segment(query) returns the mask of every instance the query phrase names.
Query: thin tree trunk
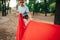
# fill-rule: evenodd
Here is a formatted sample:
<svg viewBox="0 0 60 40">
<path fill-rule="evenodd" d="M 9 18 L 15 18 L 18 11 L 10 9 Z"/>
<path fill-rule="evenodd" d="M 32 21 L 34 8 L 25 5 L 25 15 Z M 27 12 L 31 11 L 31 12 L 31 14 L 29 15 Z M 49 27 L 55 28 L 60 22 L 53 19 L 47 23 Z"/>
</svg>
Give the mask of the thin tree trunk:
<svg viewBox="0 0 60 40">
<path fill-rule="evenodd" d="M 6 0 L 2 0 L 2 16 L 6 16 Z"/>
<path fill-rule="evenodd" d="M 47 15 L 47 4 L 46 0 L 44 0 L 45 5 L 44 6 L 44 11 L 46 17 Z"/>
</svg>

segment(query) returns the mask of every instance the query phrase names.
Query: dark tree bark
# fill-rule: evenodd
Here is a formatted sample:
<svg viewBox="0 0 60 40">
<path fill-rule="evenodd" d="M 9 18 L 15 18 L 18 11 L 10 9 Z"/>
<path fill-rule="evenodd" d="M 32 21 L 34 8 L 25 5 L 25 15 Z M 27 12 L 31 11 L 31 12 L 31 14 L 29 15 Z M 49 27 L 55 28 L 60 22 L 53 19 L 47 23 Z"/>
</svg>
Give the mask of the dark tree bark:
<svg viewBox="0 0 60 40">
<path fill-rule="evenodd" d="M 48 1 L 44 0 L 45 5 L 44 6 L 44 11 L 46 17 L 47 15 L 47 2 Z"/>
<path fill-rule="evenodd" d="M 55 13 L 54 24 L 60 25 L 60 0 L 56 0 L 56 9 Z"/>
<path fill-rule="evenodd" d="M 2 16 L 6 16 L 6 0 L 2 0 Z"/>
</svg>

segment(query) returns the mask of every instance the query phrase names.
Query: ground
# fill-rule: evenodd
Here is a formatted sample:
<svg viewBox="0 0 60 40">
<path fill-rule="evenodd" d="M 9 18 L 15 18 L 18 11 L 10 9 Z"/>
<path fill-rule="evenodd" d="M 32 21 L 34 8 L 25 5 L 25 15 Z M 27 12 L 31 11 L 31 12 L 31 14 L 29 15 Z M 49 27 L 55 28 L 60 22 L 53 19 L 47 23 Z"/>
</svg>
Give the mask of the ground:
<svg viewBox="0 0 60 40">
<path fill-rule="evenodd" d="M 16 30 L 18 22 L 18 16 L 15 15 L 17 14 L 8 14 L 7 16 L 1 17 L 0 18 L 0 40 L 15 40 L 15 35 L 16 37 L 15 33 L 16 35 Z M 48 13 L 48 16 L 44 16 L 44 14 L 41 14 L 37 16 L 36 14 L 32 17 L 33 19 L 34 20 L 39 22 L 43 22 L 53 24 L 54 20 L 54 16 L 50 16 Z"/>
</svg>

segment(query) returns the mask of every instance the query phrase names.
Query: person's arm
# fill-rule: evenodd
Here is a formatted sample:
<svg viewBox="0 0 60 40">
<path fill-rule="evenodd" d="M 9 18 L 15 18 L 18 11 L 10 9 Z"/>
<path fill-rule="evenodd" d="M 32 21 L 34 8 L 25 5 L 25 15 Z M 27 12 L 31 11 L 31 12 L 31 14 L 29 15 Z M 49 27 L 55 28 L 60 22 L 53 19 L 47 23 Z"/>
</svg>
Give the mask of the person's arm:
<svg viewBox="0 0 60 40">
<path fill-rule="evenodd" d="M 18 17 L 19 13 L 19 12 L 16 13 Z"/>
<path fill-rule="evenodd" d="M 30 20 L 32 20 L 32 16 L 30 12 L 29 11 L 28 7 L 26 7 L 26 11 L 28 16 Z"/>
<path fill-rule="evenodd" d="M 16 13 L 18 17 L 19 14 L 19 5 Z"/>
<path fill-rule="evenodd" d="M 32 20 L 32 16 L 30 12 L 27 13 L 27 14 L 30 20 Z"/>
</svg>

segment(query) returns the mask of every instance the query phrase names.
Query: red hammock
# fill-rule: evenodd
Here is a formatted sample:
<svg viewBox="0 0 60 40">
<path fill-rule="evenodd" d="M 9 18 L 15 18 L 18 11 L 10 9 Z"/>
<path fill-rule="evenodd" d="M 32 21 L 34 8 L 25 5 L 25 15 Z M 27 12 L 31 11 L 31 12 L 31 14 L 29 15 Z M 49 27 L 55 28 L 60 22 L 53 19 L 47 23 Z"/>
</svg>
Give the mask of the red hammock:
<svg viewBox="0 0 60 40">
<path fill-rule="evenodd" d="M 60 26 L 57 25 L 54 25 L 54 24 L 48 24 L 49 23 L 35 22 L 35 21 L 30 21 L 26 27 L 24 23 L 23 18 L 21 14 L 19 15 L 19 20 L 18 21 L 19 21 L 19 24 L 18 23 L 17 32 L 16 32 L 16 40 L 60 40 Z M 21 16 L 20 15 L 21 15 Z M 27 28 L 26 28 L 27 27 Z M 26 29 L 26 30 L 25 30 Z"/>
</svg>

